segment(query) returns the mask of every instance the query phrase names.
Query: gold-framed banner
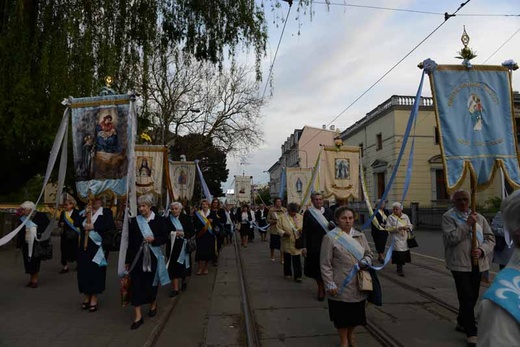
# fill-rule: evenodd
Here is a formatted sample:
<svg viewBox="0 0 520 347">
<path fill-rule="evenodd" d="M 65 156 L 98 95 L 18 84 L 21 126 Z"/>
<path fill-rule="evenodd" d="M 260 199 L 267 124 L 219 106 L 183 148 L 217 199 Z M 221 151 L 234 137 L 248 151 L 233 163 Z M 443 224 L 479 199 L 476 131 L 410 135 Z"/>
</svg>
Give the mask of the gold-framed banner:
<svg viewBox="0 0 520 347">
<path fill-rule="evenodd" d="M 192 200 L 194 192 L 194 186 L 196 174 L 196 167 L 195 162 L 191 161 L 169 161 L 169 172 L 170 180 L 173 191 L 173 196 L 176 201 L 183 200 Z"/>
<path fill-rule="evenodd" d="M 347 199 L 351 197 L 357 199 L 360 197 L 359 166 L 359 161 L 360 151 L 359 147 L 347 146 L 324 146 L 325 165 L 321 167 L 324 187 L 323 197 L 328 198 L 333 196 L 337 199 Z"/>
<path fill-rule="evenodd" d="M 287 203 L 296 203 L 300 204 L 302 202 L 306 189 L 310 183 L 312 174 L 312 168 L 307 168 L 287 167 L 286 170 L 287 180 L 286 178 L 287 186 L 286 190 L 287 192 Z"/>
<path fill-rule="evenodd" d="M 162 195 L 164 164 L 164 153 L 167 152 L 167 147 L 160 145 L 135 145 L 135 158 L 136 192 L 138 196 L 147 194 Z"/>
</svg>

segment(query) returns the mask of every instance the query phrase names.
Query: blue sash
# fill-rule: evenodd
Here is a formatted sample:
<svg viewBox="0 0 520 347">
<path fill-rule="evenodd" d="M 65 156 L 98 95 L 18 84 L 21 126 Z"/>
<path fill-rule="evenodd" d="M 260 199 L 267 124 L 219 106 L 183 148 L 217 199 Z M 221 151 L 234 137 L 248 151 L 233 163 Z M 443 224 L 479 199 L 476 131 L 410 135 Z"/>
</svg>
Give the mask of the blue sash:
<svg viewBox="0 0 520 347">
<path fill-rule="evenodd" d="M 33 227 L 37 227 L 37 223 L 36 225 L 30 218 L 25 225 L 29 228 Z M 25 221 L 27 218 L 27 216 L 25 215 L 20 218 L 22 222 L 26 222 Z"/>
<path fill-rule="evenodd" d="M 520 271 L 510 268 L 506 268 L 499 272 L 489 289 L 484 293 L 483 299 L 487 299 L 493 302 L 505 310 L 514 317 L 514 318 L 520 325 L 520 298 L 519 300 L 520 292 Z"/>
<path fill-rule="evenodd" d="M 337 228 L 329 232 L 331 237 L 335 240 L 339 242 L 341 246 L 354 256 L 359 262 L 364 256 L 364 250 L 362 246 L 352 237 L 346 233 L 341 231 L 342 230 Z"/>
<path fill-rule="evenodd" d="M 477 239 L 479 242 L 481 245 L 484 241 L 482 226 L 480 224 L 476 223 L 476 235 Z M 459 225 L 465 223 L 466 223 L 468 216 L 462 216 L 457 213 L 454 211 L 452 211 L 452 216 L 455 217 L 458 226 Z M 470 234 L 472 231 L 471 230 L 470 228 Z"/>
<path fill-rule="evenodd" d="M 164 257 L 159 246 L 152 246 L 151 244 L 147 243 L 148 246 L 153 253 L 156 257 L 157 261 L 157 268 L 153 284 L 155 287 L 159 284 L 164 285 L 170 283 L 170 279 L 166 267 Z M 143 238 L 150 237 L 154 237 L 153 232 L 152 232 L 148 223 L 142 215 L 138 215 L 136 218 L 137 223 L 142 234 Z"/>
<path fill-rule="evenodd" d="M 199 219 L 205 226 L 208 229 L 206 229 L 210 234 L 214 236 L 213 229 L 212 231 L 211 224 L 207 218 L 200 213 L 200 211 L 195 211 L 195 214 Z"/>
<path fill-rule="evenodd" d="M 186 247 L 187 241 L 184 237 L 183 239 L 183 243 L 181 251 L 177 260 L 178 264 L 185 264 L 186 269 L 190 268 L 190 259 L 189 255 L 186 254 Z M 177 231 L 183 230 L 183 227 L 179 219 L 170 214 L 169 218 L 171 222 L 174 226 Z M 175 240 L 170 241 L 173 243 L 174 241 Z"/>
<path fill-rule="evenodd" d="M 80 229 L 73 224 L 74 221 L 72 220 L 71 215 L 70 217 L 66 211 L 64 211 L 64 220 L 65 222 L 70 228 L 78 233 L 79 236 L 81 234 Z"/>
<path fill-rule="evenodd" d="M 326 233 L 330 232 L 329 231 L 329 227 L 328 229 L 329 222 L 324 216 L 321 212 L 316 209 L 312 207 L 308 209 L 308 210 L 317 222 L 318 222 L 325 232 Z"/>
<path fill-rule="evenodd" d="M 89 235 L 89 239 L 93 241 L 98 247 L 98 249 L 94 257 L 92 258 L 92 262 L 96 263 L 99 267 L 102 267 L 107 266 L 107 261 L 106 261 L 104 252 L 102 246 L 102 238 L 100 234 L 94 230 L 90 230 L 88 234 Z M 85 225 L 86 223 L 86 219 L 83 224 Z"/>
</svg>

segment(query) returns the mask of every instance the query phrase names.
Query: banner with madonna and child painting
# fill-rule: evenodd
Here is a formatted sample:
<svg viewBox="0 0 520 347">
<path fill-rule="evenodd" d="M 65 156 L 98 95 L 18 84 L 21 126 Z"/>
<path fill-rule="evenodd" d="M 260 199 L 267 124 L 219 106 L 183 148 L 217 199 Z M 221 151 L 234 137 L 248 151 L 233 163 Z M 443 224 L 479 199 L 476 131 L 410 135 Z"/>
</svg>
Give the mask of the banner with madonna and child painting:
<svg viewBox="0 0 520 347">
<path fill-rule="evenodd" d="M 508 183 L 515 188 L 520 187 L 520 172 L 518 159 L 516 131 L 513 110 L 513 101 L 510 71 L 506 66 L 484 66 L 474 65 L 470 67 L 458 65 L 437 65 L 430 60 L 429 73 L 435 108 L 442 156 L 444 166 L 448 191 L 456 190 L 463 182 L 469 170 L 476 180 L 476 189 L 480 191 L 488 187 L 491 183 L 497 168 L 501 168 Z"/>
<path fill-rule="evenodd" d="M 73 157 L 77 191 L 81 199 L 87 199 L 107 192 L 117 196 L 124 196 L 127 192 L 127 187 L 129 170 L 129 154 L 133 149 L 135 139 L 132 133 L 132 119 L 130 103 L 132 95 L 106 95 L 94 97 L 69 99 L 72 118 Z"/>
<path fill-rule="evenodd" d="M 326 146 L 323 148 L 325 159 L 325 164 L 322 171 L 324 190 L 323 197 L 326 198 L 333 196 L 337 199 L 360 198 L 359 161 L 360 150 L 359 147 L 341 146 Z"/>
</svg>

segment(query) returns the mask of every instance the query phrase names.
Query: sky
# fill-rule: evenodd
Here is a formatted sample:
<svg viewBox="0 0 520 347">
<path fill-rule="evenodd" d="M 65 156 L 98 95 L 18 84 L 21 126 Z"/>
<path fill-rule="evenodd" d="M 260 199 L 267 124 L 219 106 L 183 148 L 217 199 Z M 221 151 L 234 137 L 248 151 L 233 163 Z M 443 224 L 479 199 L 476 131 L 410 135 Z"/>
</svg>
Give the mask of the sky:
<svg viewBox="0 0 520 347">
<path fill-rule="evenodd" d="M 282 37 L 283 24 L 276 17 L 287 17 L 289 6 L 284 1 L 280 10 L 276 12 L 267 11 L 269 36 L 266 56 L 262 63 L 264 81 L 258 93 L 262 94 L 280 37 L 281 43 L 272 70 L 273 88 L 266 91 L 266 104 L 261 110 L 264 144 L 253 150 L 246 165 L 230 155 L 228 159 L 229 179 L 223 185 L 224 190 L 232 188 L 234 175 L 252 175 L 254 184 L 266 184 L 269 180 L 268 169 L 281 157 L 281 145 L 295 130 L 306 125 L 321 128 L 322 124 L 333 125 L 343 131 L 393 95 L 416 95 L 422 71 L 416 65 L 429 57 L 439 64 L 460 64 L 461 60 L 454 58 L 463 46 L 460 40 L 464 25 L 470 38 L 469 47 L 476 51 L 477 57 L 471 61 L 475 64 L 499 65 L 508 58 L 520 63 L 520 0 L 471 0 L 453 17 L 449 19 L 434 33 L 380 82 L 356 102 L 373 84 L 439 26 L 444 22 L 444 12 L 454 13 L 464 1 L 460 0 L 359 0 L 355 1 L 331 0 L 331 6 L 326 6 L 325 1 L 314 1 L 312 18 L 307 14 L 297 13 L 295 0 Z M 429 14 L 339 6 L 345 4 L 433 12 L 438 14 Z M 520 69 L 513 73 L 513 90 L 520 90 Z M 429 82 L 426 78 L 422 96 L 431 96 Z M 499 49 L 509 39 L 507 43 Z"/>
</svg>

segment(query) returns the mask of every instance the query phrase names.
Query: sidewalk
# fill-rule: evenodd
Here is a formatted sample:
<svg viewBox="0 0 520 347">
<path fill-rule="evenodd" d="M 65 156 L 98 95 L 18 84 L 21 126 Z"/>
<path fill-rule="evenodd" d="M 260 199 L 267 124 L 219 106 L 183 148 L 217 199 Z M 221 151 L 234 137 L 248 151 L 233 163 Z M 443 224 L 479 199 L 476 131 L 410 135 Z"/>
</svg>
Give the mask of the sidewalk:
<svg viewBox="0 0 520 347">
<path fill-rule="evenodd" d="M 14 248 L 0 249 L 0 313 L 0 346 L 144 346 L 156 325 L 162 318 L 164 312 L 173 301 L 168 295 L 170 288 L 163 287 L 159 289 L 158 314 L 153 318 L 145 317 L 145 323 L 137 330 L 131 331 L 130 326 L 133 320 L 133 310 L 131 306 L 124 308 L 120 306 L 119 281 L 117 274 L 117 252 L 110 252 L 105 293 L 99 296 L 99 310 L 93 313 L 81 310 L 82 295 L 78 292 L 75 265 L 68 274 L 58 275 L 61 268 L 60 262 L 59 238 L 53 237 L 54 253 L 53 260 L 42 262 L 39 285 L 37 289 L 25 288 L 29 276 L 24 273 L 22 254 L 20 250 Z M 143 311 L 145 316 L 149 309 L 144 306 Z"/>
</svg>

